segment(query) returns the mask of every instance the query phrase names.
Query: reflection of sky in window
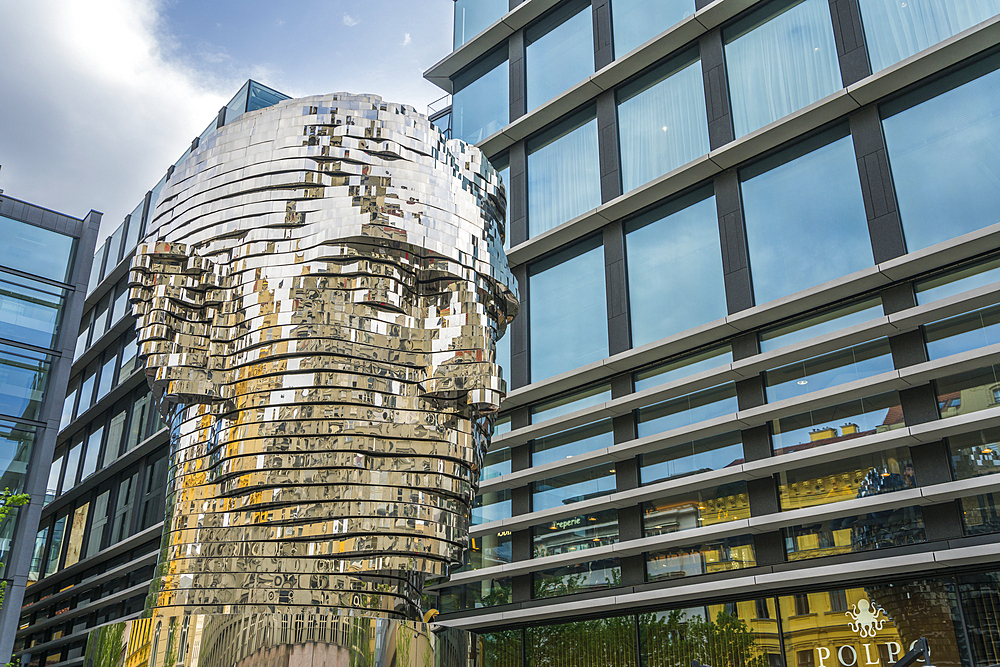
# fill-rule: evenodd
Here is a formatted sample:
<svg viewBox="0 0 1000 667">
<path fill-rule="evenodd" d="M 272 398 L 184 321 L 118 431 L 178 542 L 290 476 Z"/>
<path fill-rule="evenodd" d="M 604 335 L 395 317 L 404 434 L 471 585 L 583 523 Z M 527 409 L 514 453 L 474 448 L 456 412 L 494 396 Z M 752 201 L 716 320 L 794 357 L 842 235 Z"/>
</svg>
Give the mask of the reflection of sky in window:
<svg viewBox="0 0 1000 667">
<path fill-rule="evenodd" d="M 761 352 L 766 352 L 831 333 L 881 317 L 883 313 L 880 297 L 876 297 L 841 307 L 777 328 L 762 332 L 760 336 Z"/>
<path fill-rule="evenodd" d="M 642 456 L 641 477 L 643 484 L 704 471 L 721 469 L 743 460 L 743 450 L 739 431 L 721 436 L 682 444 Z"/>
<path fill-rule="evenodd" d="M 907 247 L 910 252 L 977 230 L 1000 221 L 1000 78 L 1000 70 L 994 70 L 966 84 L 884 119 L 883 126 Z M 1000 60 L 992 58 L 969 69 L 968 76 L 997 65 Z M 884 111 L 892 113 L 892 105 Z"/>
<path fill-rule="evenodd" d="M 726 364 L 732 363 L 733 359 L 730 346 L 718 347 L 699 354 L 685 357 L 676 361 L 644 371 L 635 374 L 635 388 L 637 392 Z"/>
<path fill-rule="evenodd" d="M 456 81 L 456 84 L 465 86 L 454 93 L 452 111 L 454 137 L 475 144 L 493 134 L 507 124 L 509 112 L 509 100 L 508 89 L 509 67 L 506 59 L 494 64 L 495 58 L 490 58 L 487 65 L 492 68 L 485 72 L 477 69 L 473 73 L 481 76 L 468 83 Z"/>
<path fill-rule="evenodd" d="M 563 252 L 552 261 L 559 262 L 547 269 L 544 261 L 538 268 L 544 269 L 529 276 L 530 307 L 529 312 L 531 382 L 536 382 L 604 358 L 608 355 L 607 312 L 603 248 L 598 237 L 593 243 L 585 243 L 583 253 L 560 262 L 567 255 Z"/>
<path fill-rule="evenodd" d="M 929 359 L 937 359 L 995 344 L 1000 343 L 1000 305 L 966 314 L 928 325 L 925 328 Z"/>
<path fill-rule="evenodd" d="M 24 427 L 5 420 L 0 420 L 0 479 L 4 486 L 14 491 L 20 490 L 23 476 L 26 472 L 34 439 L 34 429 L 30 427 Z"/>
<path fill-rule="evenodd" d="M 611 493 L 616 490 L 616 479 L 614 473 L 610 473 L 610 468 L 602 466 L 536 482 L 534 491 L 532 509 L 536 511 L 564 505 Z"/>
<path fill-rule="evenodd" d="M 995 258 L 982 262 L 978 262 L 956 271 L 945 274 L 941 276 L 916 283 L 915 287 L 917 303 L 921 305 L 945 298 L 1000 281 L 1000 258 Z"/>
<path fill-rule="evenodd" d="M 481 476 L 481 480 L 490 479 L 511 473 L 511 454 L 509 448 L 504 448 L 488 453 L 484 458 Z"/>
<path fill-rule="evenodd" d="M 887 338 L 871 342 L 793 363 L 778 369 L 768 371 L 766 375 L 767 398 L 770 403 L 802 395 L 892 371 L 894 368 Z"/>
<path fill-rule="evenodd" d="M 526 76 L 526 97 L 527 109 L 531 111 L 594 73 L 594 48 L 592 10 L 589 3 L 573 3 L 581 8 L 576 14 L 544 34 L 537 34 L 530 27 L 526 32 L 527 45 L 525 58 Z M 547 26 L 544 21 L 536 27 L 543 31 Z"/>
<path fill-rule="evenodd" d="M 602 384 L 569 394 L 547 402 L 538 404 L 531 408 L 531 421 L 536 424 L 611 400 L 611 391 L 608 385 Z"/>
<path fill-rule="evenodd" d="M 696 392 L 639 410 L 638 427 L 638 438 L 690 425 L 699 422 L 737 412 L 737 404 L 735 384 L 730 383 Z"/>
<path fill-rule="evenodd" d="M 619 58 L 695 12 L 695 0 L 615 0 L 612 4 L 612 20 L 615 55 Z"/>
<path fill-rule="evenodd" d="M 454 7 L 454 39 L 453 48 L 457 48 L 470 40 L 495 22 L 508 11 L 508 0 L 456 0 Z"/>
<path fill-rule="evenodd" d="M 752 168 L 743 172 L 742 190 L 753 285 L 758 305 L 854 272 L 873 265 L 873 258 L 853 145 L 848 135 L 790 161 L 754 176 Z"/>
<path fill-rule="evenodd" d="M 51 346 L 56 332 L 62 301 L 61 295 L 52 293 L 53 288 L 45 286 L 41 283 L 0 271 L 0 338 L 46 347 Z"/>
<path fill-rule="evenodd" d="M 711 196 L 653 222 L 636 228 L 630 224 L 626 238 L 628 258 L 627 264 L 633 345 L 638 346 L 666 337 L 726 316 L 727 312 L 723 269 L 715 199 Z M 649 219 L 645 215 L 640 224 Z"/>
<path fill-rule="evenodd" d="M 31 419 L 36 418 L 47 380 L 48 365 L 44 355 L 6 345 L 0 345 L 0 414 Z"/>
<path fill-rule="evenodd" d="M 0 262 L 4 266 L 42 277 L 62 282 L 66 282 L 73 248 L 74 238 L 68 236 L 5 217 L 0 215 L 0 238 L 4 239 L 4 252 Z"/>
<path fill-rule="evenodd" d="M 540 465 L 603 448 L 612 446 L 614 442 L 612 426 L 610 419 L 595 423 L 557 434 L 536 439 L 532 447 L 532 465 Z"/>
<path fill-rule="evenodd" d="M 472 512 L 472 524 L 477 525 L 511 517 L 512 513 L 510 490 L 482 494 L 476 497 Z"/>
</svg>

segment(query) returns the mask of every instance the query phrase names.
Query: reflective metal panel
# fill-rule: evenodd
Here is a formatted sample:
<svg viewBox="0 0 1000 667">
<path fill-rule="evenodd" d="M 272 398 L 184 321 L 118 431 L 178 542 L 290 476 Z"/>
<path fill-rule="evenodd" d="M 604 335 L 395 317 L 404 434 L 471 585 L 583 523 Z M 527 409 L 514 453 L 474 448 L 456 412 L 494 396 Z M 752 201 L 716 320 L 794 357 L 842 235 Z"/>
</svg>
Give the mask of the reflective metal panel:
<svg viewBox="0 0 1000 667">
<path fill-rule="evenodd" d="M 420 620 L 422 583 L 461 562 L 468 540 L 469 513 L 504 385 L 494 346 L 517 311 L 517 291 L 503 251 L 505 194 L 497 173 L 476 148 L 444 137 L 422 114 L 374 96 L 336 94 L 287 101 L 243 116 L 207 138 L 171 173 L 154 212 L 156 235 L 138 246 L 130 275 L 130 297 L 137 320 L 139 354 L 172 437 L 164 538 L 145 616 L 182 634 L 165 642 L 182 651 L 184 627 L 201 632 L 258 621 L 279 634 L 298 623 L 329 628 L 349 615 L 373 640 L 390 637 L 379 623 Z M 342 644 L 323 638 L 293 642 L 299 651 Z M 409 626 L 417 643 L 435 643 L 427 626 Z M 241 664 L 243 658 L 199 663 L 193 653 L 183 664 Z M 262 642 L 273 654 L 285 641 Z"/>
</svg>

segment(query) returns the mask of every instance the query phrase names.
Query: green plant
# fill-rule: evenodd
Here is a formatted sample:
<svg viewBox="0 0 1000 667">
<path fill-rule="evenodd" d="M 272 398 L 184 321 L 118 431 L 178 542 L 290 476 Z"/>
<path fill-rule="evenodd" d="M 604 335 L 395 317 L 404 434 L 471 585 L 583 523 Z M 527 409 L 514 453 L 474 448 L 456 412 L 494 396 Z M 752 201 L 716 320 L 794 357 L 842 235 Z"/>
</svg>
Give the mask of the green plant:
<svg viewBox="0 0 1000 667">
<path fill-rule="evenodd" d="M 24 493 L 16 494 L 11 492 L 9 488 L 5 488 L 0 494 L 0 524 L 1 526 L 14 509 L 28 503 L 30 499 L 29 495 Z M 0 607 L 2 607 L 5 596 L 7 585 L 7 581 L 0 581 Z M 0 563 L 0 570 L 4 568 L 4 563 Z"/>
</svg>

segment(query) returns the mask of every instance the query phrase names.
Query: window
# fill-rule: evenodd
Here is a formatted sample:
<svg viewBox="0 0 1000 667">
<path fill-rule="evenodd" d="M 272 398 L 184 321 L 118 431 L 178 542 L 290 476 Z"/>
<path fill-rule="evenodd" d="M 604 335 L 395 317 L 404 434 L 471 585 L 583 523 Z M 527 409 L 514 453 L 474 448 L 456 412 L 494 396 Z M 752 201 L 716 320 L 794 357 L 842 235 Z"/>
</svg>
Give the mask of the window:
<svg viewBox="0 0 1000 667">
<path fill-rule="evenodd" d="M 953 472 L 956 480 L 962 480 L 1000 472 L 1000 429 L 993 428 L 949 437 L 948 441 L 951 451 Z"/>
<path fill-rule="evenodd" d="M 80 561 L 81 550 L 89 508 L 89 503 L 84 503 L 74 511 L 68 539 L 68 543 L 64 567 L 69 567 Z"/>
<path fill-rule="evenodd" d="M 997 222 L 996 212 L 1000 206 L 1000 189 L 996 169 L 996 147 L 1000 143 L 1000 58 L 994 56 L 971 66 L 954 76 L 940 80 L 882 107 L 884 134 L 908 251 L 915 251 L 976 230 Z"/>
<path fill-rule="evenodd" d="M 774 0 L 724 31 L 725 52 L 735 134 L 739 138 L 835 92 L 842 87 L 828 0 Z"/>
<path fill-rule="evenodd" d="M 125 381 L 135 370 L 138 359 L 138 347 L 134 332 L 130 332 L 127 336 L 128 342 L 124 345 L 124 349 L 122 355 L 122 362 L 118 374 L 116 385 Z"/>
<path fill-rule="evenodd" d="M 60 493 L 65 493 L 75 486 L 80 461 L 81 451 L 83 448 L 83 437 L 75 437 L 67 456 L 65 469 L 61 486 Z"/>
<path fill-rule="evenodd" d="M 457 76 L 454 81 L 455 91 L 452 101 L 452 112 L 454 137 L 473 144 L 480 142 L 506 125 L 509 118 L 509 67 L 505 47 L 475 65 L 468 71 Z"/>
<path fill-rule="evenodd" d="M 528 221 L 528 237 L 534 237 L 601 205 L 597 121 L 593 109 L 567 119 L 555 127 L 528 141 L 527 145 Z"/>
<path fill-rule="evenodd" d="M 725 345 L 675 359 L 663 364 L 634 373 L 635 391 L 641 391 L 681 379 L 691 375 L 732 363 L 733 359 L 730 345 Z"/>
<path fill-rule="evenodd" d="M 536 511 L 563 506 L 613 493 L 616 489 L 616 480 L 613 465 L 607 464 L 565 474 L 532 483 L 532 510 Z"/>
<path fill-rule="evenodd" d="M 829 309 L 794 320 L 790 323 L 762 331 L 760 335 L 761 352 L 767 352 L 818 337 L 828 335 L 846 328 L 882 317 L 883 313 L 881 298 L 874 297 Z"/>
<path fill-rule="evenodd" d="M 943 419 L 972 413 L 996 407 L 997 403 L 993 401 L 993 390 L 1000 382 L 997 366 L 991 365 L 983 368 L 975 369 L 938 379 L 936 383 L 940 416 Z"/>
<path fill-rule="evenodd" d="M 89 337 L 93 314 L 93 309 L 87 311 L 82 319 L 76 344 L 74 354 L 74 360 L 78 359 L 86 349 Z"/>
<path fill-rule="evenodd" d="M 452 573 L 470 571 L 506 564 L 512 562 L 512 537 L 510 531 L 502 531 L 499 533 L 470 538 L 470 547 L 465 553 L 463 565 L 460 569 L 449 571 Z"/>
<path fill-rule="evenodd" d="M 91 427 L 91 431 L 87 441 L 86 453 L 81 473 L 81 480 L 84 480 L 96 471 L 99 458 L 104 430 L 104 426 L 102 422 L 100 425 L 94 424 Z"/>
<path fill-rule="evenodd" d="M 924 329 L 929 358 L 933 360 L 973 350 L 1000 342 L 1000 305 L 987 308 L 949 318 L 925 325 Z"/>
<path fill-rule="evenodd" d="M 59 328 L 65 290 L 0 270 L 0 337 L 11 341 L 45 347 L 53 347 Z"/>
<path fill-rule="evenodd" d="M 772 440 L 775 454 L 783 454 L 905 427 L 899 396 L 895 391 L 866 397 L 777 419 L 771 422 Z"/>
<path fill-rule="evenodd" d="M 453 48 L 457 49 L 488 27 L 508 12 L 508 0 L 456 0 L 454 6 L 454 33 Z"/>
<path fill-rule="evenodd" d="M 846 126 L 841 126 L 740 171 L 740 176 L 753 285 L 757 305 L 761 304 L 871 266 L 874 262 L 853 145 Z"/>
<path fill-rule="evenodd" d="M 830 610 L 834 612 L 845 612 L 849 609 L 846 590 L 843 589 L 829 592 Z"/>
<path fill-rule="evenodd" d="M 127 281 L 124 280 L 119 282 L 115 290 L 115 296 L 112 304 L 112 308 L 110 320 L 110 326 L 112 326 L 120 320 L 126 313 L 131 311 L 128 307 L 128 291 Z"/>
<path fill-rule="evenodd" d="M 96 383 L 98 368 L 98 364 L 96 361 L 89 366 L 84 373 L 84 379 L 81 388 L 79 401 L 76 413 L 76 416 L 80 416 L 92 405 L 94 398 L 94 390 Z"/>
<path fill-rule="evenodd" d="M 786 557 L 790 562 L 829 556 L 857 553 L 926 542 L 921 507 L 909 506 L 867 514 L 840 517 L 824 521 L 789 527 L 785 529 Z"/>
<path fill-rule="evenodd" d="M 510 200 L 512 191 L 510 176 L 509 155 L 504 155 L 491 161 L 498 174 L 505 190 L 506 198 L 504 234 L 504 243 L 503 247 L 505 251 L 509 251 L 512 241 L 511 236 L 510 219 Z"/>
<path fill-rule="evenodd" d="M 63 513 L 55 522 L 53 526 L 52 538 L 50 542 L 46 566 L 43 576 L 49 576 L 58 571 L 65 534 L 66 526 L 68 515 Z"/>
<path fill-rule="evenodd" d="M 728 314 L 715 198 L 710 191 L 703 190 L 640 216 L 626 224 L 627 271 L 629 290 L 632 344 L 637 347 L 724 317 Z"/>
<path fill-rule="evenodd" d="M 144 197 L 138 204 L 129 216 L 124 249 L 126 254 L 130 254 L 137 244 L 141 234 L 143 225 L 143 218 L 142 216 L 145 203 Z"/>
<path fill-rule="evenodd" d="M 743 519 L 750 518 L 750 509 L 746 482 L 733 482 L 733 483 L 680 495 L 671 496 L 644 503 L 643 508 L 644 537 L 655 536 Z"/>
<path fill-rule="evenodd" d="M 613 587 L 621 583 L 621 574 L 617 558 L 572 565 L 548 570 L 537 571 L 533 573 L 534 587 L 534 598 L 539 599 L 581 593 Z"/>
<path fill-rule="evenodd" d="M 108 318 L 111 298 L 111 294 L 107 294 L 98 304 L 95 309 L 93 330 L 91 338 L 91 345 L 95 344 L 104 334 L 108 326 Z"/>
<path fill-rule="evenodd" d="M 510 448 L 504 448 L 488 452 L 484 458 L 480 479 L 483 481 L 505 475 L 511 473 L 511 455 Z"/>
<path fill-rule="evenodd" d="M 575 0 L 565 4 L 525 30 L 526 52 L 526 95 L 527 109 L 531 111 L 594 73 L 594 47 L 592 10 L 589 2 Z"/>
<path fill-rule="evenodd" d="M 611 6 L 615 57 L 621 57 L 695 12 L 695 0 L 613 0 Z"/>
<path fill-rule="evenodd" d="M 638 437 L 643 437 L 684 427 L 707 420 L 729 415 L 735 415 L 738 408 L 735 383 L 728 383 L 714 387 L 694 392 L 640 409 L 636 412 Z"/>
<path fill-rule="evenodd" d="M 32 584 L 38 581 L 42 575 L 44 563 L 45 549 L 47 541 L 49 526 L 46 525 L 37 532 L 36 539 L 32 554 L 27 581 L 28 585 Z"/>
<path fill-rule="evenodd" d="M 159 522 L 164 520 L 165 487 L 167 475 L 167 455 L 165 454 L 147 464 L 144 473 L 145 478 L 141 508 L 139 531 L 143 530 Z"/>
<path fill-rule="evenodd" d="M 0 419 L 0 469 L 0 486 L 8 488 L 15 493 L 22 492 L 24 485 L 24 479 L 32 451 L 36 432 L 34 427 L 20 424 L 9 420 Z M 11 521 L 17 513 L 12 513 L 7 520 Z M 0 551 L 4 543 L 0 540 Z"/>
<path fill-rule="evenodd" d="M 529 318 L 530 364 L 531 381 L 536 382 L 604 358 L 608 355 L 607 315 L 603 246 L 601 238 L 595 237 L 529 267 L 529 291 L 530 295 Z"/>
<path fill-rule="evenodd" d="M 138 472 L 124 476 L 118 486 L 117 499 L 115 504 L 110 544 L 117 543 L 132 535 L 132 518 L 138 480 Z"/>
<path fill-rule="evenodd" d="M 705 574 L 729 571 L 752 567 L 756 565 L 754 551 L 753 538 L 749 536 L 726 538 L 710 543 L 690 546 L 659 552 L 649 553 L 646 565 L 647 581 L 661 581 Z"/>
<path fill-rule="evenodd" d="M 810 608 L 808 596 L 807 594 L 796 594 L 794 597 L 794 607 L 796 615 L 805 615 L 810 613 Z"/>
<path fill-rule="evenodd" d="M 100 380 L 98 386 L 96 400 L 99 400 L 108 394 L 114 385 L 116 377 L 115 369 L 116 369 L 118 354 L 118 346 L 113 346 L 106 354 L 104 363 L 101 369 Z"/>
<path fill-rule="evenodd" d="M 1000 12 L 1000 0 L 911 0 L 904 2 L 897 0 L 859 0 L 870 59 L 873 73 L 881 70 L 942 41 Z"/>
<path fill-rule="evenodd" d="M 703 79 L 698 53 L 694 51 L 673 59 L 619 89 L 617 94 L 623 192 L 627 192 L 677 168 L 710 151 Z"/>
<path fill-rule="evenodd" d="M 53 461 L 50 469 L 46 487 L 44 504 L 48 504 L 58 496 L 59 482 L 62 474 L 64 459 L 64 454 L 60 453 Z"/>
<path fill-rule="evenodd" d="M 0 343 L 0 413 L 21 418 L 38 420 L 42 418 L 40 412 L 42 402 L 47 383 L 51 357 L 45 354 Z"/>
<path fill-rule="evenodd" d="M 98 553 L 102 547 L 105 527 L 108 521 L 108 507 L 111 490 L 106 490 L 99 495 L 94 504 L 94 513 L 87 542 L 86 557 L 88 558 Z"/>
<path fill-rule="evenodd" d="M 476 496 L 472 511 L 472 525 L 494 522 L 512 516 L 511 494 L 509 488 L 500 491 L 488 492 Z"/>
<path fill-rule="evenodd" d="M 126 442 L 126 452 L 139 445 L 146 436 L 149 425 L 151 406 L 151 396 L 148 391 L 144 389 L 141 394 L 137 396 L 132 405 L 131 418 L 129 422 L 128 438 Z"/>
<path fill-rule="evenodd" d="M 615 445 L 611 419 L 598 422 L 552 435 L 539 438 L 532 443 L 532 465 L 537 466 Z"/>
<path fill-rule="evenodd" d="M 892 372 L 894 368 L 888 338 L 880 338 L 875 340 L 800 361 L 766 372 L 765 381 L 767 400 L 771 403 L 796 397 L 885 373 Z"/>
<path fill-rule="evenodd" d="M 0 238 L 5 239 L 5 251 L 0 265 L 59 282 L 68 283 L 75 241 L 72 237 L 23 222 L 0 216 Z"/>
<path fill-rule="evenodd" d="M 915 283 L 914 287 L 918 305 L 921 305 L 956 295 L 1000 281 L 1000 257 L 994 257 L 983 260 L 967 263 L 961 267 Z"/>
<path fill-rule="evenodd" d="M 610 386 L 606 384 L 600 384 L 566 394 L 545 402 L 537 404 L 531 407 L 531 422 L 535 424 L 539 423 L 588 408 L 611 400 L 611 393 Z"/>
<path fill-rule="evenodd" d="M 744 458 L 740 431 L 736 431 L 724 434 L 673 445 L 658 451 L 641 455 L 640 476 L 643 484 L 724 468 L 742 462 Z"/>
<path fill-rule="evenodd" d="M 617 543 L 619 539 L 617 510 L 606 511 L 558 520 L 532 529 L 533 557 L 537 558 L 579 551 Z"/>
<path fill-rule="evenodd" d="M 912 489 L 918 487 L 908 448 L 898 448 L 875 453 L 855 455 L 846 461 L 838 461 L 790 471 L 782 471 L 778 475 L 780 511 L 788 511 Z"/>
</svg>

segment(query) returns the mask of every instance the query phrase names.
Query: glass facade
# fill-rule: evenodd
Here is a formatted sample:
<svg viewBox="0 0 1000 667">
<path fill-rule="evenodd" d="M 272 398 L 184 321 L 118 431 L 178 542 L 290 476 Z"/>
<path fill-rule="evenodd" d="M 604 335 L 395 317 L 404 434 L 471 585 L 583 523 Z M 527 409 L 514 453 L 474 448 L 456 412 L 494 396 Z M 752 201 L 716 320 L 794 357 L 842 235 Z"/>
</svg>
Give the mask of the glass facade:
<svg viewBox="0 0 1000 667">
<path fill-rule="evenodd" d="M 615 57 L 623 56 L 695 12 L 695 0 L 614 0 L 611 6 Z"/>
<path fill-rule="evenodd" d="M 72 270 L 72 263 L 75 241 L 73 237 L 0 215 L 0 234 L 5 240 L 5 252 L 0 266 L 30 274 L 46 279 L 63 283 L 67 282 Z"/>
<path fill-rule="evenodd" d="M 626 228 L 627 269 L 630 305 L 632 344 L 637 347 L 726 316 L 727 312 L 723 269 L 715 199 L 709 191 L 701 191 L 654 210 L 628 222 Z"/>
<path fill-rule="evenodd" d="M 508 0 L 454 0 L 454 33 L 453 48 L 456 49 L 463 45 L 507 13 L 508 9 Z"/>
<path fill-rule="evenodd" d="M 862 194 L 851 139 L 845 127 L 821 135 L 740 171 L 741 186 L 754 292 L 756 303 L 761 304 L 871 266 L 873 258 Z"/>
<path fill-rule="evenodd" d="M 472 144 L 478 143 L 499 130 L 507 124 L 509 115 L 509 103 L 507 96 L 509 77 L 509 65 L 505 51 L 498 51 L 476 64 L 470 71 L 455 78 L 455 91 L 452 100 L 452 122 L 453 136 Z"/>
<path fill-rule="evenodd" d="M 882 106 L 883 128 L 908 251 L 915 251 L 999 222 L 997 211 L 1000 206 L 1000 191 L 997 187 L 995 147 L 1000 140 L 1000 57 L 994 56 L 961 71 L 955 76 L 935 82 L 907 96 Z"/>
<path fill-rule="evenodd" d="M 529 111 L 543 104 L 584 79 L 594 72 L 594 47 L 592 10 L 589 1 L 571 0 L 533 25 L 528 27 L 525 32 L 526 103 Z"/>
<path fill-rule="evenodd" d="M 660 66 L 617 90 L 619 137 L 623 191 L 628 192 L 709 152 L 708 128 L 700 61 L 697 52 L 690 52 Z"/>
<path fill-rule="evenodd" d="M 1000 0 L 907 0 L 903 2 L 896 0 L 859 0 L 872 70 L 876 72 L 907 58 L 989 18 L 1000 13 Z"/>
<path fill-rule="evenodd" d="M 600 171 L 598 157 L 597 120 L 592 110 L 573 117 L 529 141 L 527 145 L 528 157 L 527 171 L 528 191 L 528 237 L 534 237 L 600 205 Z"/>
<path fill-rule="evenodd" d="M 607 322 L 607 308 L 604 290 L 603 248 L 598 238 L 580 244 L 532 266 L 529 272 L 528 290 L 532 294 L 531 309 L 529 313 L 530 367 L 532 381 L 539 381 L 606 357 L 608 353 Z"/>
<path fill-rule="evenodd" d="M 739 138 L 835 92 L 842 87 L 829 5 L 825 0 L 773 0 L 724 31 L 725 51 L 735 133 Z"/>
</svg>

